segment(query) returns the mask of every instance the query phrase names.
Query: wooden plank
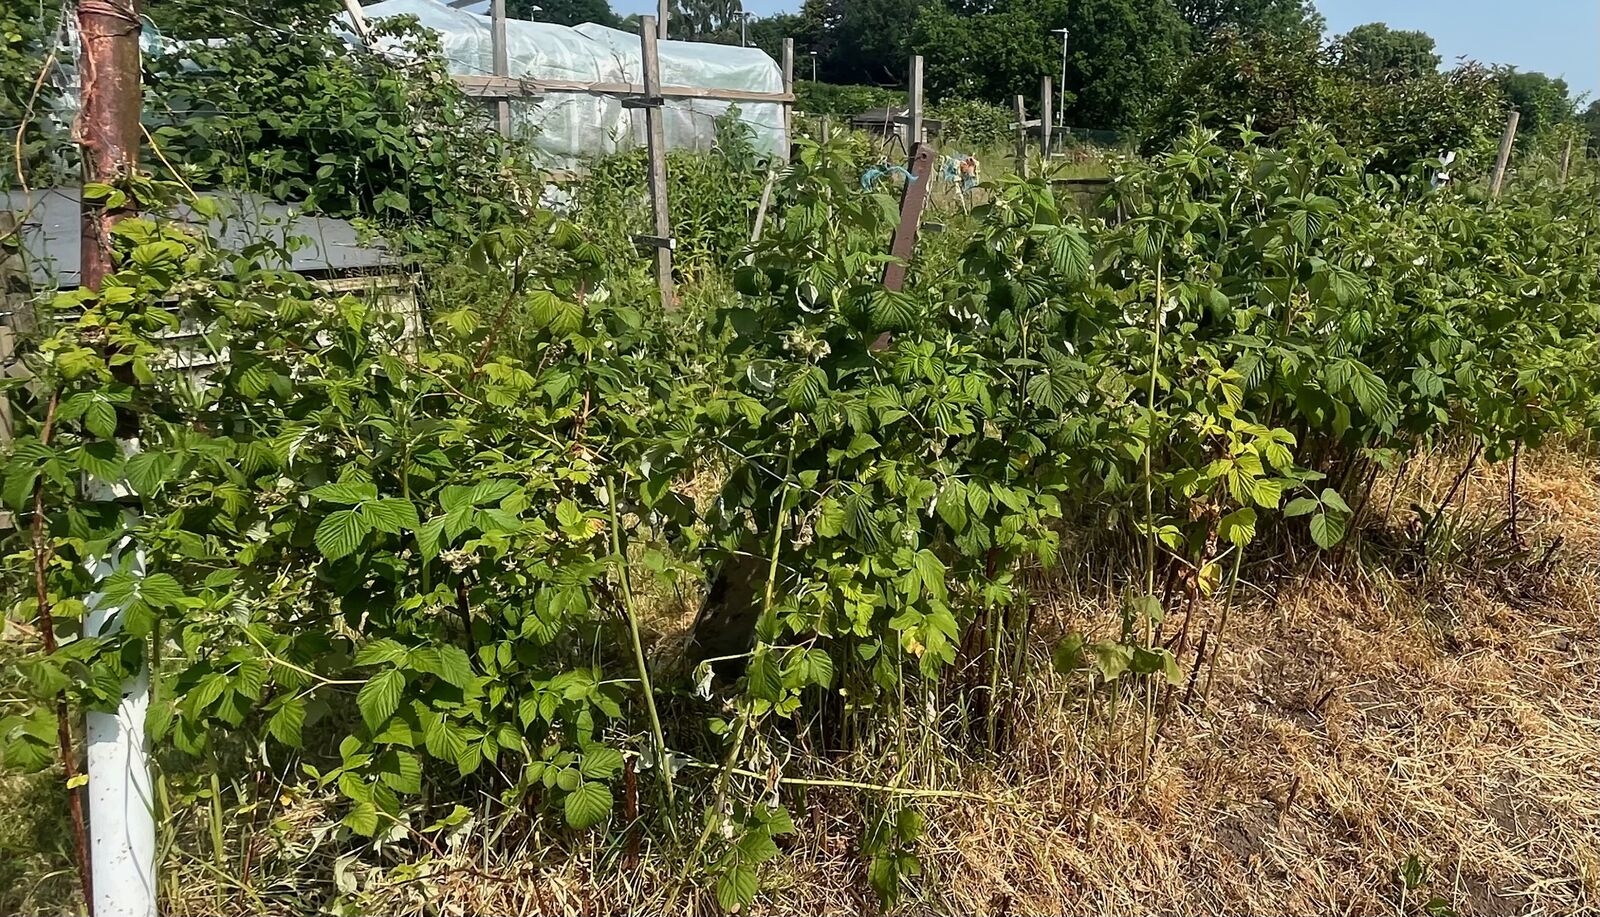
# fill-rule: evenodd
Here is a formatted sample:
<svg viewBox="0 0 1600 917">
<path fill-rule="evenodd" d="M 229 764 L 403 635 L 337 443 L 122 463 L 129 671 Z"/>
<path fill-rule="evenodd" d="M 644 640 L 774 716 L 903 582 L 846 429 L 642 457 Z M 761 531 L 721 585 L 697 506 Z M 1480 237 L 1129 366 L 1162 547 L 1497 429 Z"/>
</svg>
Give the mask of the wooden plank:
<svg viewBox="0 0 1600 917">
<path fill-rule="evenodd" d="M 363 44 L 370 44 L 370 26 L 362 10 L 359 0 L 343 0 L 343 4 L 351 19 L 356 32 Z"/>
<path fill-rule="evenodd" d="M 657 19 L 657 27 L 658 25 L 657 38 L 660 40 L 669 40 L 668 28 L 670 8 L 669 0 L 658 0 Z"/>
<path fill-rule="evenodd" d="M 1018 174 L 1028 179 L 1027 130 L 1025 101 L 1023 94 L 1017 94 L 1014 98 L 1016 141 L 1015 155 Z"/>
<path fill-rule="evenodd" d="M 885 289 L 898 292 L 903 289 L 914 250 L 933 170 L 934 154 L 932 147 L 920 143 L 916 148 L 910 164 L 911 179 L 907 181 L 902 193 L 899 219 L 891 243 L 891 253 L 898 259 L 885 265 L 882 282 Z M 871 350 L 880 351 L 887 348 L 891 341 L 891 333 L 883 332 L 871 345 Z"/>
<path fill-rule="evenodd" d="M 676 308 L 672 268 L 671 230 L 667 194 L 666 154 L 663 111 L 658 103 L 645 108 L 648 159 L 649 163 L 648 183 L 652 206 L 658 286 L 663 308 L 669 311 Z M 657 25 L 654 17 L 643 16 L 640 25 L 642 69 L 646 101 L 660 99 L 660 80 Z"/>
<path fill-rule="evenodd" d="M 505 0 L 491 0 L 491 19 L 492 65 L 495 75 L 499 77 L 509 77 L 508 44 Z M 496 102 L 498 130 L 503 137 L 510 138 L 512 133 L 510 102 L 508 98 L 503 98 Z"/>
<path fill-rule="evenodd" d="M 1041 99 L 1041 147 L 1045 168 L 1048 165 L 1052 149 L 1052 127 L 1054 102 L 1052 78 L 1046 75 L 1042 78 Z"/>
<path fill-rule="evenodd" d="M 794 39 L 785 37 L 782 46 L 782 83 L 784 93 L 792 97 L 794 85 Z M 783 124 L 784 140 L 782 146 L 781 157 L 786 163 L 792 155 L 793 135 L 792 129 L 793 115 L 793 107 L 791 102 L 783 105 Z"/>
<path fill-rule="evenodd" d="M 770 206 L 777 176 L 777 172 L 769 171 L 758 204 L 750 241 L 752 245 L 760 241 L 763 235 L 765 219 Z M 745 263 L 749 263 L 753 258 L 753 253 L 745 258 Z"/>
<path fill-rule="evenodd" d="M 7 240 L 0 244 L 0 308 L 4 313 L 0 318 L 0 377 L 10 375 L 14 346 L 13 329 L 19 324 L 16 313 L 22 306 L 28 285 L 28 275 L 22 259 L 17 253 L 22 243 L 17 214 L 9 211 L 0 211 L 0 239 Z M 13 418 L 9 396 L 0 395 L 0 444 L 10 443 L 14 434 Z M 9 527 L 9 513 L 0 513 L 6 518 L 0 521 L 0 528 Z"/>
<path fill-rule="evenodd" d="M 1564 185 L 1568 179 L 1571 160 L 1574 148 L 1574 138 L 1570 135 L 1566 142 L 1560 162 L 1559 177 L 1559 182 Z"/>
<path fill-rule="evenodd" d="M 621 82 L 594 82 L 533 78 L 457 75 L 454 80 L 467 96 L 480 99 L 527 98 L 550 94 L 569 93 L 624 96 L 645 94 L 644 85 Z M 792 103 L 795 97 L 789 92 L 772 92 L 704 87 L 662 86 L 659 95 L 666 99 L 700 99 L 770 103 Z"/>
<path fill-rule="evenodd" d="M 923 68 L 924 58 L 920 55 L 913 55 L 910 64 L 908 95 L 908 144 L 907 149 L 914 149 L 916 144 L 923 143 L 925 139 L 923 131 Z"/>
<path fill-rule="evenodd" d="M 1508 115 L 1507 123 L 1501 140 L 1490 188 L 1491 199 L 1498 199 L 1502 190 L 1505 176 L 1509 163 L 1520 118 L 1520 113 L 1514 109 Z"/>
<path fill-rule="evenodd" d="M 912 176 L 903 189 L 899 220 L 891 244 L 891 253 L 897 260 L 885 265 L 882 282 L 885 288 L 896 291 L 903 289 L 909 264 L 915 247 L 921 216 L 925 206 L 933 168 L 934 153 L 930 146 L 923 144 L 916 148 L 908 171 Z"/>
</svg>

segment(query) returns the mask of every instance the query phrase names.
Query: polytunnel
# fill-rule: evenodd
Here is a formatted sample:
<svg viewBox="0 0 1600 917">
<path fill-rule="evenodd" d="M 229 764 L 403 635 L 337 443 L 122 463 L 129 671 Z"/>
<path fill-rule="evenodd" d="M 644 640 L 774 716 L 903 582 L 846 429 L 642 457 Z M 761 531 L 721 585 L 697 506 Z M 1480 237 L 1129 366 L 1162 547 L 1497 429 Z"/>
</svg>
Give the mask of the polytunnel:
<svg viewBox="0 0 1600 917">
<path fill-rule="evenodd" d="M 513 136 L 528 140 L 548 168 L 571 168 L 586 159 L 645 144 L 644 110 L 624 107 L 622 97 L 607 90 L 565 88 L 572 83 L 613 87 L 622 84 L 642 94 L 643 74 L 640 36 L 591 23 L 571 27 L 550 23 L 508 19 L 506 23 L 508 67 L 505 76 L 526 81 L 540 93 L 510 100 Z M 784 93 L 780 67 L 761 49 L 665 39 L 657 43 L 662 86 L 739 93 Z M 716 138 L 716 120 L 737 104 L 739 119 L 750 128 L 756 151 L 775 156 L 787 147 L 782 106 L 779 102 L 733 101 L 711 98 L 669 98 L 663 104 L 667 149 L 710 151 Z M 459 77 L 495 76 L 491 19 L 486 15 L 455 8 L 436 0 L 385 0 L 362 9 L 369 20 L 395 16 L 414 16 L 422 26 L 438 33 L 449 73 Z M 564 88 L 545 91 L 539 87 L 542 81 L 558 81 Z"/>
</svg>

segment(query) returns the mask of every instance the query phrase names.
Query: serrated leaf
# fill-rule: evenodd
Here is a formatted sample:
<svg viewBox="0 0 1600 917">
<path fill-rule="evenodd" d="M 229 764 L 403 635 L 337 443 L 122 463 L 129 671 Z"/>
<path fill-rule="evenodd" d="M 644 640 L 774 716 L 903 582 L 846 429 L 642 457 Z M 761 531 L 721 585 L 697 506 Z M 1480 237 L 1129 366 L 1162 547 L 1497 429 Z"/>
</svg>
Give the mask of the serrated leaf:
<svg viewBox="0 0 1600 917">
<path fill-rule="evenodd" d="M 357 652 L 354 658 L 354 664 L 360 666 L 387 664 L 396 665 L 404 662 L 408 657 L 408 651 L 406 647 L 391 638 L 381 638 L 363 645 Z"/>
<path fill-rule="evenodd" d="M 452 645 L 437 647 L 437 660 L 426 670 L 454 687 L 465 688 L 471 684 L 474 677 L 474 673 L 470 658 L 462 648 Z"/>
<path fill-rule="evenodd" d="M 391 534 L 397 534 L 403 531 L 414 531 L 420 527 L 418 515 L 414 505 L 411 501 L 400 498 L 386 498 L 363 504 L 359 510 L 362 516 L 375 530 Z"/>
<path fill-rule="evenodd" d="M 115 409 L 108 401 L 97 399 L 89 403 L 84 413 L 83 418 L 85 427 L 91 432 L 103 439 L 110 439 L 115 435 L 116 421 Z"/>
<path fill-rule="evenodd" d="M 1083 654 L 1085 643 L 1083 633 L 1074 631 L 1065 636 L 1053 649 L 1051 656 L 1052 667 L 1058 674 L 1069 675 L 1082 667 L 1084 662 Z"/>
<path fill-rule="evenodd" d="M 1255 510 L 1250 507 L 1245 507 L 1224 517 L 1219 524 L 1219 534 L 1223 539 L 1241 549 L 1252 541 L 1256 534 L 1257 518 Z"/>
<path fill-rule="evenodd" d="M 311 495 L 321 501 L 344 505 L 356 505 L 377 499 L 377 489 L 374 484 L 362 482 L 338 482 L 324 485 L 311 490 Z"/>
<path fill-rule="evenodd" d="M 1095 666 L 1104 682 L 1118 679 L 1131 666 L 1133 659 L 1132 648 L 1124 644 L 1102 641 L 1091 645 L 1089 649 Z"/>
<path fill-rule="evenodd" d="M 146 576 L 138 585 L 139 597 L 153 607 L 162 608 L 178 607 L 185 599 L 184 592 L 174 577 L 165 573 L 154 573 Z"/>
<path fill-rule="evenodd" d="M 1350 514 L 1352 510 L 1338 492 L 1332 488 L 1325 488 L 1321 493 L 1320 498 L 1323 505 L 1344 514 Z"/>
<path fill-rule="evenodd" d="M 608 817 L 613 807 L 613 798 L 609 789 L 601 782 L 587 781 L 580 784 L 566 796 L 563 805 L 566 820 L 569 825 L 578 829 L 585 829 L 600 823 Z"/>
<path fill-rule="evenodd" d="M 1308 514 L 1319 508 L 1320 504 L 1317 499 L 1309 497 L 1301 497 L 1293 500 L 1283 509 L 1286 517 L 1295 517 Z"/>
<path fill-rule="evenodd" d="M 959 533 L 965 529 L 967 522 L 967 512 L 966 489 L 960 482 L 952 480 L 945 485 L 936 502 L 936 512 L 941 519 L 955 531 Z"/>
<path fill-rule="evenodd" d="M 142 453 L 131 456 L 124 464 L 122 471 L 123 477 L 132 489 L 140 496 L 151 496 L 157 492 L 165 481 L 168 467 L 167 456 L 157 453 Z"/>
<path fill-rule="evenodd" d="M 359 835 L 370 837 L 376 834 L 378 829 L 380 814 L 375 805 L 369 801 L 358 801 L 341 821 L 343 825 Z"/>
<path fill-rule="evenodd" d="M 754 868 L 736 861 L 719 877 L 716 887 L 716 896 L 718 904 L 725 912 L 734 913 L 749 906 L 753 901 L 759 889 L 758 879 Z"/>
<path fill-rule="evenodd" d="M 268 720 L 267 727 L 269 734 L 278 741 L 287 746 L 297 748 L 302 745 L 302 731 L 306 714 L 305 702 L 300 698 L 292 698 L 279 706 Z"/>
<path fill-rule="evenodd" d="M 368 680 L 359 691 L 357 697 L 357 706 L 368 728 L 375 730 L 394 713 L 398 706 L 406 684 L 405 674 L 395 667 L 384 671 Z"/>
<path fill-rule="evenodd" d="M 749 864 L 758 864 L 778 856 L 779 849 L 769 833 L 764 830 L 751 830 L 738 840 L 736 847 L 743 862 Z"/>
<path fill-rule="evenodd" d="M 624 759 L 621 752 L 611 747 L 600 745 L 590 745 L 584 749 L 579 769 L 582 776 L 598 780 L 610 779 L 623 767 Z"/>
<path fill-rule="evenodd" d="M 379 779 L 388 786 L 400 793 L 415 794 L 421 791 L 422 770 L 420 762 L 414 753 L 398 749 L 391 749 L 381 757 Z"/>
<path fill-rule="evenodd" d="M 330 513 L 317 527 L 314 538 L 319 550 L 330 560 L 337 560 L 354 552 L 371 529 L 358 510 L 345 509 Z"/>
<path fill-rule="evenodd" d="M 1320 512 L 1311 518 L 1310 531 L 1313 541 L 1321 548 L 1325 550 L 1330 549 L 1342 541 L 1345 534 L 1346 523 L 1343 517 L 1334 513 Z"/>
</svg>

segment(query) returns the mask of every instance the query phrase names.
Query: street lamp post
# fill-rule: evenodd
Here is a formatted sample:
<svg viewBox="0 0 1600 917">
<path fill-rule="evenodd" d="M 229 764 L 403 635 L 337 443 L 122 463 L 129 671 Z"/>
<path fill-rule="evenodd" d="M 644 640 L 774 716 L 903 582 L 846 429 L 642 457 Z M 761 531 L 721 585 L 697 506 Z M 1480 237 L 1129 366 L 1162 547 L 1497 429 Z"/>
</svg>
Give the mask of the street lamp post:
<svg viewBox="0 0 1600 917">
<path fill-rule="evenodd" d="M 818 52 L 814 50 L 809 52 L 812 64 L 812 81 L 817 83 L 818 65 Z"/>
<path fill-rule="evenodd" d="M 751 11 L 740 11 L 741 27 L 741 47 L 748 47 L 747 36 L 747 25 L 750 18 L 755 14 Z"/>
</svg>

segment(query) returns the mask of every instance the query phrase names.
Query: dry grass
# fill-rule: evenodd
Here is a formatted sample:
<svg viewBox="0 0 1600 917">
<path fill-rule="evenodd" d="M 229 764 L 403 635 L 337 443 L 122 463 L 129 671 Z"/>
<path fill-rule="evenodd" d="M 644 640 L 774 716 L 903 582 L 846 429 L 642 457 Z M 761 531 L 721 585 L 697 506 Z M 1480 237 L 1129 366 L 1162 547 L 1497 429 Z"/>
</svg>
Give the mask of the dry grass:
<svg viewBox="0 0 1600 917">
<path fill-rule="evenodd" d="M 1081 684 L 1041 673 L 1027 679 L 1006 751 L 997 762 L 954 741 L 953 713 L 908 704 L 905 757 L 875 751 L 841 763 L 791 762 L 787 770 L 904 786 L 953 788 L 991 799 L 918 798 L 929 827 L 922 849 L 926 873 L 897 908 L 905 913 L 1058 913 L 1404 914 L 1437 897 L 1462 915 L 1581 914 L 1600 911 L 1600 643 L 1595 607 L 1600 591 L 1600 468 L 1578 452 L 1550 450 L 1522 461 L 1523 528 L 1530 558 L 1507 557 L 1504 467 L 1478 468 L 1466 483 L 1450 536 L 1453 564 L 1421 572 L 1344 557 L 1292 581 L 1254 583 L 1233 614 L 1209 702 L 1174 703 L 1146 777 L 1140 779 L 1141 710 L 1128 703 L 1111 729 L 1100 704 L 1087 731 Z M 714 902 L 690 889 L 673 894 L 684 854 L 646 839 L 637 864 L 627 864 L 622 842 L 557 847 L 541 833 L 519 824 L 485 854 L 482 826 L 464 832 L 442 858 L 416 871 L 414 850 L 403 844 L 382 855 L 383 866 L 333 859 L 315 840 L 326 827 L 319 800 L 304 799 L 277 813 L 280 828 L 259 858 L 256 896 L 215 893 L 216 881 L 197 863 L 181 864 L 166 905 L 172 914 L 321 910 L 338 883 L 368 912 L 441 914 L 673 912 L 714 913 Z M 883 799 L 879 793 L 783 788 L 799 828 L 783 858 L 767 871 L 760 911 L 774 913 L 857 914 L 876 910 L 858 847 L 865 808 Z M 1058 584 L 1037 609 L 1041 635 L 1107 624 L 1114 600 L 1085 572 Z M 1402 531 L 1412 501 L 1432 506 L 1449 488 L 1459 461 L 1425 462 L 1379 487 L 1377 528 Z M 662 631 L 680 630 L 692 615 L 695 596 L 660 596 Z M 1427 867 L 1421 887 L 1403 890 L 1395 869 L 1412 856 Z M 1032 664 L 1047 670 L 1043 638 Z M 1547 565 L 1541 548 L 1561 541 Z"/>
<path fill-rule="evenodd" d="M 1412 907 L 1437 894 L 1462 914 L 1592 913 L 1600 904 L 1600 637 L 1596 624 L 1596 549 L 1600 542 L 1600 488 L 1593 463 L 1567 455 L 1546 455 L 1524 463 L 1521 482 L 1530 543 L 1562 536 L 1565 550 L 1544 581 L 1506 590 L 1506 575 L 1398 581 L 1380 570 L 1359 577 L 1327 575 L 1277 586 L 1234 620 L 1209 709 L 1176 714 L 1144 788 L 1115 772 L 1101 781 L 1077 766 L 1082 708 L 1067 705 L 1027 726 L 1016 766 L 996 776 L 1029 804 L 1023 811 L 966 805 L 931 815 L 938 845 L 953 864 L 941 870 L 943 895 L 923 902 L 948 912 L 1081 913 L 1395 913 L 1401 908 L 1396 866 L 1414 854 L 1428 866 L 1427 888 L 1409 893 Z M 1505 469 L 1489 469 L 1468 481 L 1463 516 L 1504 517 Z M 1415 475 L 1408 488 L 1442 495 L 1452 470 L 1442 462 Z M 1101 807 L 1092 836 L 1087 827 L 1098 796 Z"/>
</svg>

